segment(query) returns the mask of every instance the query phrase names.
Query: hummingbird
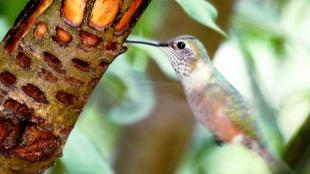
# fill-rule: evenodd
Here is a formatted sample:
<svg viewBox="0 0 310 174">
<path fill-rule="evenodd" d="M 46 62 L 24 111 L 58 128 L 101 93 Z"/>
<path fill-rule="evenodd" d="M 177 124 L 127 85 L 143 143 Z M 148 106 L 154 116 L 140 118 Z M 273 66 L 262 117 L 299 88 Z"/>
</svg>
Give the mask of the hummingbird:
<svg viewBox="0 0 310 174">
<path fill-rule="evenodd" d="M 267 148 L 262 135 L 255 118 L 255 113 L 248 103 L 235 87 L 227 81 L 225 77 L 218 71 L 211 61 L 203 44 L 196 38 L 192 36 L 180 36 L 165 42 L 142 41 L 128 40 L 124 42 L 131 44 L 142 44 L 159 47 L 167 54 L 179 80 L 183 87 L 186 97 L 194 116 L 206 127 L 213 133 L 216 139 L 226 143 L 235 143 L 240 144 L 249 149 L 255 152 L 264 159 L 267 165 L 273 173 L 281 174 L 292 173 L 290 169 L 282 162 L 280 158 L 275 155 Z"/>
</svg>

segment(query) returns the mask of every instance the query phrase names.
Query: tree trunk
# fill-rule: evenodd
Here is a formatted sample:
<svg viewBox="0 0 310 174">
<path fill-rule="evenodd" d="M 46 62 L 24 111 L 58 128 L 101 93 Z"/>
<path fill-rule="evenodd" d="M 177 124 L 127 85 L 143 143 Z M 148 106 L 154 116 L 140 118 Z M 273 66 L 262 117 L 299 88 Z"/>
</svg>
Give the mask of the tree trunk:
<svg viewBox="0 0 310 174">
<path fill-rule="evenodd" d="M 95 86 L 114 58 L 126 50 L 122 45 L 138 18 L 148 5 L 150 0 L 110 0 L 106 1 L 84 0 L 30 0 L 13 27 L 1 43 L 0 48 L 0 150 L 0 169 L 2 174 L 8 173 L 40 173 L 52 165 L 57 157 L 61 156 L 64 145 L 77 119 Z"/>
</svg>

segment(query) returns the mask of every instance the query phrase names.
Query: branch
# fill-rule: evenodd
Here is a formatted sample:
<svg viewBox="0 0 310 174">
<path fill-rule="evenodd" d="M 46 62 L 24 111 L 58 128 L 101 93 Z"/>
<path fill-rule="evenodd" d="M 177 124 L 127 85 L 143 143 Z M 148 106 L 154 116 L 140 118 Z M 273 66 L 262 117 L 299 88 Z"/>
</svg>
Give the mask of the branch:
<svg viewBox="0 0 310 174">
<path fill-rule="evenodd" d="M 310 114 L 309 114 L 307 119 L 306 120 L 300 128 L 295 135 L 290 141 L 283 156 L 284 160 L 286 161 L 288 165 L 294 169 L 299 169 L 304 159 L 306 159 L 308 150 L 309 152 L 310 146 Z"/>
<path fill-rule="evenodd" d="M 55 159 L 61 155 L 63 147 L 78 117 L 95 86 L 114 58 L 126 50 L 122 45 L 128 35 L 141 14 L 148 5 L 151 0 L 136 0 L 128 1 L 114 0 L 109 3 L 105 1 L 86 0 L 31 0 L 16 21 L 14 26 L 1 43 L 0 48 L 0 146 L 0 163 L 1 173 L 37 173 L 42 172 L 54 163 Z M 102 10 L 109 8 L 109 12 Z"/>
</svg>

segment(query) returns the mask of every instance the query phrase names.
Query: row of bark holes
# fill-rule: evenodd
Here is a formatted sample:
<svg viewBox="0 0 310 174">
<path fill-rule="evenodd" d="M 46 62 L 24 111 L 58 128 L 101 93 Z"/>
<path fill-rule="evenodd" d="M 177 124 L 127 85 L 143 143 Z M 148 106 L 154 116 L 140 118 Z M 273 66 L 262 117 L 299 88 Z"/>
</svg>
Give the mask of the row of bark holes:
<svg viewBox="0 0 310 174">
<path fill-rule="evenodd" d="M 0 149 L 6 149 L 10 153 L 12 153 L 31 161 L 34 161 L 42 159 L 54 153 L 59 145 L 56 140 L 58 139 L 51 133 L 40 130 L 36 124 L 32 123 L 27 124 L 26 130 L 21 130 L 20 126 L 10 121 L 0 121 Z M 32 116 L 32 110 L 27 107 L 28 106 L 10 98 L 3 103 L 4 109 L 12 113 L 13 113 L 15 119 L 17 119 L 22 122 L 29 122 Z M 86 51 L 90 51 L 98 46 L 102 40 L 95 35 L 81 30 L 79 34 L 80 40 L 80 45 L 77 47 Z M 48 102 L 43 92 L 35 85 L 29 83 L 21 87 L 23 91 L 37 102 L 47 104 Z M 52 38 L 57 44 L 63 47 L 69 46 L 73 39 L 73 38 L 67 31 L 60 27 L 55 27 L 55 34 Z M 43 60 L 54 70 L 59 73 L 65 73 L 60 60 L 55 56 L 47 52 L 43 52 Z M 16 64 L 26 70 L 31 69 L 31 59 L 24 52 L 19 52 L 16 58 Z M 33 32 L 35 38 L 41 40 L 48 34 L 48 26 L 42 22 L 38 22 Z M 0 74 L 0 81 L 6 86 L 10 87 L 17 81 L 16 77 L 11 72 L 5 71 Z M 73 104 L 74 97 L 73 95 L 63 91 L 58 91 L 55 97 L 64 104 Z M 75 67 L 81 71 L 88 72 L 91 70 L 89 63 L 80 59 L 75 58 L 71 60 Z M 43 68 L 38 72 L 39 76 L 44 79 L 51 82 L 56 82 L 58 79 L 49 71 Z M 72 77 L 66 77 L 65 80 L 70 84 L 74 86 L 83 86 L 84 82 Z M 116 50 L 117 44 L 113 42 L 108 42 L 104 45 L 106 50 Z M 99 66 L 104 69 L 107 69 L 108 64 L 102 61 Z M 23 144 L 22 146 L 16 146 L 19 142 L 21 137 Z"/>
<path fill-rule="evenodd" d="M 79 48 L 89 51 L 93 48 L 97 47 L 101 41 L 99 37 L 90 33 L 81 30 L 79 34 L 80 38 L 80 43 Z M 22 86 L 22 90 L 29 96 L 39 103 L 48 104 L 48 102 L 43 92 L 39 88 L 32 84 L 27 84 Z M 52 54 L 47 52 L 43 52 L 43 59 L 52 69 L 61 74 L 66 73 L 59 58 Z M 61 46 L 64 47 L 69 45 L 73 38 L 67 31 L 60 27 L 56 27 L 55 30 L 56 35 L 51 38 Z M 22 68 L 26 70 L 31 68 L 31 60 L 24 52 L 19 52 L 16 57 L 16 63 Z M 58 91 L 55 96 L 57 100 L 64 104 L 69 105 L 74 104 L 75 97 L 71 94 L 63 91 Z M 47 25 L 42 22 L 38 22 L 34 30 L 34 34 L 35 38 L 39 39 L 43 39 L 47 33 L 48 29 Z M 83 72 L 87 72 L 91 71 L 90 63 L 75 57 L 72 61 L 74 67 Z M 7 86 L 11 86 L 16 82 L 16 78 L 11 72 L 5 71 L 0 74 L 0 81 Z M 55 82 L 59 79 L 54 76 L 51 72 L 43 68 L 42 68 L 40 72 L 38 73 L 40 77 L 47 81 L 51 82 Z M 80 87 L 84 85 L 84 82 L 73 77 L 66 76 L 64 80 L 71 85 L 76 87 Z M 105 49 L 110 50 L 116 49 L 116 43 L 111 42 L 105 45 Z M 99 65 L 102 69 L 106 69 L 108 65 L 106 62 L 102 61 Z"/>
<path fill-rule="evenodd" d="M 96 0 L 90 14 L 89 19 L 88 25 L 98 31 L 103 31 L 111 26 L 117 17 L 120 12 L 123 1 L 121 0 Z M 63 5 L 61 10 L 62 12 L 62 18 L 70 25 L 75 27 L 80 26 L 83 22 L 85 11 L 87 7 L 88 0 L 75 0 L 73 4 L 71 0 L 64 0 Z M 132 0 L 131 4 L 128 9 L 116 24 L 115 27 L 115 34 L 121 34 L 127 30 L 132 20 L 132 18 L 143 2 L 143 0 Z"/>
</svg>

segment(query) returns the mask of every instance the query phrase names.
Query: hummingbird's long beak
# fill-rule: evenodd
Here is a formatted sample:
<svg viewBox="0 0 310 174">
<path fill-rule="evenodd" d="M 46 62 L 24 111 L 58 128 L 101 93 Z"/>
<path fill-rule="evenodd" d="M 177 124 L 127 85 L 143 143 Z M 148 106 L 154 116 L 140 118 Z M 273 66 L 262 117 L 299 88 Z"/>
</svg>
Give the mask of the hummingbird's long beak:
<svg viewBox="0 0 310 174">
<path fill-rule="evenodd" d="M 170 45 L 167 43 L 154 42 L 148 41 L 140 41 L 130 40 L 126 40 L 125 43 L 137 44 L 141 44 L 153 46 L 158 47 L 167 47 Z"/>
</svg>

